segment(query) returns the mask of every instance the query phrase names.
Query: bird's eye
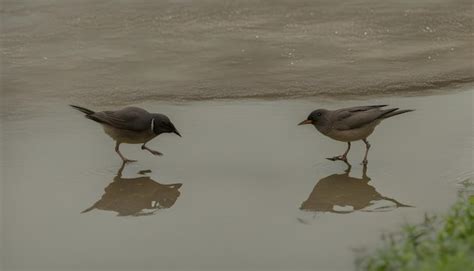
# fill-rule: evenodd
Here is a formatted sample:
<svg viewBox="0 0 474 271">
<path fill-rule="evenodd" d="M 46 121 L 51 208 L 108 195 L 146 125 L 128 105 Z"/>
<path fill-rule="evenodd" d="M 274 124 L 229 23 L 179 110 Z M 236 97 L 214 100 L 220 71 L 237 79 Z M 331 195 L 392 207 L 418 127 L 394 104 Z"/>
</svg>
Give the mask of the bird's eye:
<svg viewBox="0 0 474 271">
<path fill-rule="evenodd" d="M 320 116 L 322 115 L 321 112 L 319 112 L 315 115 Z"/>
</svg>

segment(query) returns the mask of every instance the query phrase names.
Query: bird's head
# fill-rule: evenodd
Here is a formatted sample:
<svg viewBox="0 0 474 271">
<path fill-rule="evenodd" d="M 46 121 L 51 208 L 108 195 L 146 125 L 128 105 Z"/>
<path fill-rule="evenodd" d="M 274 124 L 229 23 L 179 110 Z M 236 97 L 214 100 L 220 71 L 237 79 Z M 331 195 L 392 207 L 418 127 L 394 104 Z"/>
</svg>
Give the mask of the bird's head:
<svg viewBox="0 0 474 271">
<path fill-rule="evenodd" d="M 160 114 L 154 114 L 153 120 L 152 123 L 152 129 L 154 133 L 158 135 L 164 133 L 173 133 L 181 137 L 181 135 L 178 131 L 174 125 L 167 116 Z"/>
<path fill-rule="evenodd" d="M 299 123 L 298 125 L 303 125 L 310 124 L 314 125 L 323 124 L 327 119 L 327 114 L 329 111 L 325 109 L 318 109 L 314 111 L 307 117 L 307 119 Z"/>
</svg>

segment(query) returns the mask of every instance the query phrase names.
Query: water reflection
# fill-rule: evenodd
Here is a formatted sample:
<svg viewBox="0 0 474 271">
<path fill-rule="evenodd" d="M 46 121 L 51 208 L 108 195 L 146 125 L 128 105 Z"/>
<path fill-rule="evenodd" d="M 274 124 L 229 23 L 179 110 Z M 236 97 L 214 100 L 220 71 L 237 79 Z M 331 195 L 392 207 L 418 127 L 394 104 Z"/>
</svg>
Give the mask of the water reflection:
<svg viewBox="0 0 474 271">
<path fill-rule="evenodd" d="M 172 207 L 175 203 L 180 194 L 179 189 L 182 185 L 181 183 L 169 184 L 161 184 L 154 181 L 148 176 L 144 176 L 132 178 L 122 178 L 122 172 L 125 166 L 124 163 L 117 173 L 117 175 L 109 185 L 105 189 L 104 195 L 93 205 L 82 212 L 85 213 L 95 209 L 118 212 L 118 216 L 137 216 L 152 215 L 158 210 Z M 143 170 L 138 173 L 143 174 L 150 173 L 152 170 Z"/>
<path fill-rule="evenodd" d="M 350 213 L 358 210 L 370 212 L 379 211 L 387 211 L 395 209 L 399 207 L 413 207 L 408 205 L 403 204 L 392 198 L 386 197 L 377 192 L 374 186 L 368 184 L 371 179 L 367 175 L 367 165 L 363 169 L 362 178 L 357 178 L 349 176 L 352 167 L 349 163 L 347 168 L 343 174 L 333 174 L 319 180 L 312 191 L 307 200 L 303 202 L 300 208 L 302 210 L 319 212 Z"/>
</svg>

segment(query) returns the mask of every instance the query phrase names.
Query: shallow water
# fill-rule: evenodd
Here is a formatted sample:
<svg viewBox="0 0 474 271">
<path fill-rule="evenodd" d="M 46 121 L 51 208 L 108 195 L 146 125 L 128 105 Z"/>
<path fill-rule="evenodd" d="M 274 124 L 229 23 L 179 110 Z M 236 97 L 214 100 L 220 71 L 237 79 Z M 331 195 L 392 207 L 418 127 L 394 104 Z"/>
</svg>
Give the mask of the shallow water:
<svg viewBox="0 0 474 271">
<path fill-rule="evenodd" d="M 1 76 L 0 140 L 1 214 L 0 268 L 7 270 L 351 270 L 356 248 L 374 248 L 382 232 L 397 229 L 405 221 L 419 221 L 425 212 L 443 212 L 455 200 L 463 182 L 473 176 L 473 91 L 460 91 L 455 88 L 472 89 L 473 76 L 472 61 L 472 2 L 463 0 L 379 1 L 280 0 L 276 1 L 179 0 L 169 1 L 18 1 L 8 0 L 0 2 Z M 342 152 L 346 146 L 323 137 L 312 128 L 295 126 L 317 107 L 333 108 L 369 103 L 385 103 L 418 110 L 383 122 L 371 138 L 372 147 L 368 169 L 358 165 L 363 156 L 363 144 L 354 144 L 350 154 L 351 167 L 324 159 Z M 102 111 L 132 104 L 169 115 L 185 137 L 163 135 L 149 145 L 165 153 L 165 157 L 154 157 L 132 145 L 122 147 L 125 156 L 140 160 L 122 168 L 111 141 L 98 126 L 67 107 L 70 102 Z M 396 97 L 403 94 L 422 94 L 441 87 L 449 94 L 420 97 Z M 255 97 L 274 101 L 238 99 Z"/>
<path fill-rule="evenodd" d="M 199 100 L 213 98 L 269 97 L 273 98 L 324 95 L 346 95 L 415 92 L 474 81 L 473 70 L 472 0 L 444 0 L 392 1 L 364 0 L 356 1 L 304 0 L 232 1 L 227 0 L 111 1 L 65 1 L 61 0 L 27 1 L 5 0 L 0 5 L 0 26 L 2 73 L 2 90 L 5 94 L 4 111 L 23 111 L 44 105 L 27 102 L 57 97 L 73 98 L 82 104 L 124 104 L 149 100 Z M 28 103 L 30 107 L 16 107 L 18 103 Z"/>
<path fill-rule="evenodd" d="M 4 118 L 2 125 L 2 227 L 1 256 L 4 270 L 352 270 L 355 249 L 375 247 L 382 232 L 398 229 L 404 221 L 419 222 L 425 212 L 443 212 L 456 200 L 460 182 L 473 175 L 473 91 L 461 91 L 444 96 L 374 98 L 359 100 L 314 99 L 282 101 L 206 101 L 175 104 L 154 101 L 135 105 L 169 115 L 184 136 L 163 135 L 151 142 L 150 146 L 165 153 L 164 157 L 155 157 L 139 149 L 139 145 L 125 145 L 122 150 L 125 155 L 140 161 L 128 165 L 120 172 L 120 162 L 113 149 L 114 145 L 97 124 L 82 117 L 80 113 L 69 108 L 65 100 L 59 99 L 42 101 L 49 105 L 31 115 Z M 313 127 L 296 126 L 311 110 L 319 107 L 334 108 L 352 105 L 386 103 L 403 108 L 413 108 L 418 111 L 385 120 L 370 138 L 372 145 L 367 172 L 359 164 L 363 156 L 363 143 L 354 143 L 349 157 L 352 167 L 349 174 L 344 173 L 348 166 L 341 162 L 331 162 L 324 158 L 343 152 L 345 145 L 320 136 Z M 105 104 L 91 109 L 110 109 Z"/>
</svg>

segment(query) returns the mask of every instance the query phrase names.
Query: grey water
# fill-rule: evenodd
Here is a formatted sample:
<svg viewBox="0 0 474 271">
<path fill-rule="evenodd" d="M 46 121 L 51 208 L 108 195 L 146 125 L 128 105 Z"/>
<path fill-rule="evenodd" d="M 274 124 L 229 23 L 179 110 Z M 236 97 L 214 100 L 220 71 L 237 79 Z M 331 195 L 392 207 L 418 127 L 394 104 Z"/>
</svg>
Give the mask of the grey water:
<svg viewBox="0 0 474 271">
<path fill-rule="evenodd" d="M 297 126 L 314 107 L 336 108 L 361 104 L 359 100 L 325 100 L 319 99 L 264 101 L 197 101 L 175 104 L 153 101 L 135 104 L 151 111 L 167 112 L 184 137 L 163 134 L 148 145 L 164 153 L 162 158 L 141 150 L 139 145 L 123 145 L 122 152 L 127 158 L 139 160 L 121 168 L 121 161 L 114 151 L 114 142 L 103 132 L 101 127 L 70 108 L 53 103 L 45 110 L 32 117 L 5 119 L 2 128 L 2 187 L 1 254 L 5 270 L 276 270 L 354 270 L 355 249 L 375 249 L 383 233 L 395 231 L 406 222 L 419 223 L 426 212 L 442 214 L 455 202 L 463 181 L 473 177 L 473 90 L 450 94 L 415 97 L 390 97 L 365 99 L 366 104 L 388 103 L 418 110 L 383 121 L 369 140 L 372 145 L 367 169 L 360 166 L 364 153 L 364 143 L 354 141 L 349 157 L 351 170 L 342 162 L 334 162 L 324 159 L 343 152 L 346 145 L 321 136 L 314 128 Z M 455 104 L 448 113 L 439 111 L 446 103 Z"/>
<path fill-rule="evenodd" d="M 472 1 L 374 1 L 308 1 L 298 0 L 250 1 L 207 0 L 141 1 L 1 0 L 0 13 L 0 270 L 353 270 L 356 250 L 378 246 L 381 234 L 398 229 L 404 222 L 419 222 L 425 213 L 443 213 L 456 199 L 464 181 L 473 179 L 473 24 Z M 362 167 L 363 145 L 355 142 L 349 155 L 350 166 L 324 159 L 341 153 L 346 145 L 324 138 L 311 127 L 296 127 L 310 111 L 319 107 L 332 108 L 377 103 L 417 110 L 383 122 L 369 139 L 372 145 L 367 168 Z M 169 115 L 184 137 L 164 135 L 150 142 L 150 146 L 166 154 L 155 158 L 135 145 L 123 145 L 122 153 L 139 161 L 122 167 L 112 142 L 99 127 L 68 107 L 72 102 L 98 111 L 132 105 Z"/>
</svg>

